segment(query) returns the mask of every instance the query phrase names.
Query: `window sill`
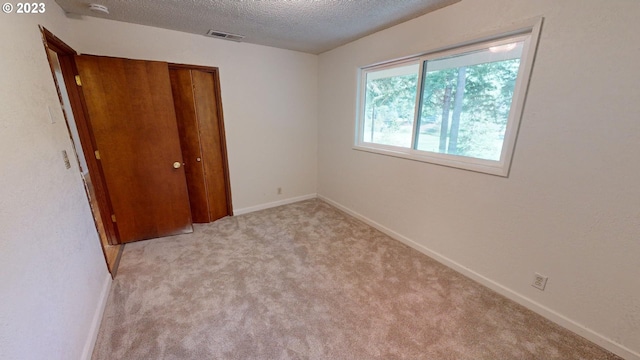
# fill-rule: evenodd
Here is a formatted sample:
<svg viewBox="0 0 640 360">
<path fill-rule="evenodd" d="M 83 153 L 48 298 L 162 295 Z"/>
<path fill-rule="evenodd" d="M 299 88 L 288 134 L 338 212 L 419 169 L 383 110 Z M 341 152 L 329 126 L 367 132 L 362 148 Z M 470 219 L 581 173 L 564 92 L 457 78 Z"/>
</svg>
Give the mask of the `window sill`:
<svg viewBox="0 0 640 360">
<path fill-rule="evenodd" d="M 352 147 L 353 150 L 361 151 L 410 160 L 454 168 L 504 177 L 508 177 L 509 170 L 509 166 L 500 161 L 492 161 L 453 155 L 441 154 L 415 150 L 407 148 L 385 147 L 371 146 L 367 144 L 359 144 Z"/>
</svg>

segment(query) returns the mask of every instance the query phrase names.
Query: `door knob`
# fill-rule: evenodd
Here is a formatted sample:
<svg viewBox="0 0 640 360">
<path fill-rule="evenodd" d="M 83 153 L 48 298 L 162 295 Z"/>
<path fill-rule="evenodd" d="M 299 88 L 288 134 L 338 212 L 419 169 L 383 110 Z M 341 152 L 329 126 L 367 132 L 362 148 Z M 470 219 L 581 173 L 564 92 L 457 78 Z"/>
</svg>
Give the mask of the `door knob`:
<svg viewBox="0 0 640 360">
<path fill-rule="evenodd" d="M 196 159 L 197 162 L 200 162 L 201 160 L 200 156 L 199 158 L 198 156 Z"/>
<path fill-rule="evenodd" d="M 179 162 L 174 162 L 173 165 L 174 168 L 177 169 L 181 167 L 181 163 Z"/>
</svg>

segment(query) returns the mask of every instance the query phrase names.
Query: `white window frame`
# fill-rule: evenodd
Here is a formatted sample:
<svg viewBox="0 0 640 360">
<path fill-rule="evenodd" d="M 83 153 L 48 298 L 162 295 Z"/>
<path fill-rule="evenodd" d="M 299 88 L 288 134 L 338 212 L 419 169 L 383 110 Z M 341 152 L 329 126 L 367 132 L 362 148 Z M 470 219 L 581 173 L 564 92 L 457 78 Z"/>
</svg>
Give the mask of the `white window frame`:
<svg viewBox="0 0 640 360">
<path fill-rule="evenodd" d="M 521 120 L 543 20 L 544 19 L 540 17 L 515 26 L 478 37 L 472 40 L 459 43 L 455 45 L 429 51 L 418 55 L 362 67 L 359 70 L 358 104 L 356 111 L 356 124 L 354 136 L 355 140 L 353 149 L 363 151 L 435 164 L 506 177 L 509 173 L 517 136 Z M 496 46 L 513 41 L 514 37 L 525 39 L 520 62 L 520 66 L 507 123 L 500 160 L 495 161 L 457 155 L 437 153 L 415 149 L 416 132 L 419 127 L 419 113 L 418 108 L 422 90 L 423 68 L 425 61 L 437 59 L 460 53 Z M 411 148 L 406 148 L 367 142 L 364 142 L 364 113 L 367 73 L 408 64 L 411 63 L 420 63 L 417 87 Z"/>
</svg>

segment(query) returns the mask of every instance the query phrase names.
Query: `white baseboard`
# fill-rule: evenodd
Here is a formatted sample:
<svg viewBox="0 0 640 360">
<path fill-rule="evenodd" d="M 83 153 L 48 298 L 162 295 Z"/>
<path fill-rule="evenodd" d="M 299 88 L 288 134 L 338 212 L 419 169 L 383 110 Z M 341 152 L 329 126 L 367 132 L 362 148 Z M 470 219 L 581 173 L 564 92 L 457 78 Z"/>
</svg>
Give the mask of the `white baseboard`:
<svg viewBox="0 0 640 360">
<path fill-rule="evenodd" d="M 522 295 L 432 250 L 360 214 L 341 204 L 322 195 L 318 194 L 318 198 L 377 229 L 394 239 L 399 241 L 419 251 L 433 259 L 471 279 L 516 302 L 535 312 L 553 322 L 618 355 L 628 360 L 640 360 L 640 354 L 576 322 L 557 312 Z"/>
<path fill-rule="evenodd" d="M 318 194 L 314 193 L 313 194 L 309 194 L 301 196 L 286 199 L 254 206 L 238 209 L 233 211 L 234 215 L 240 215 L 249 213 L 270 208 L 293 203 L 305 200 L 316 198 Z"/>
<path fill-rule="evenodd" d="M 88 334 L 83 351 L 81 359 L 86 360 L 91 360 L 92 355 L 97 338 L 99 330 L 109 294 L 112 281 L 111 274 L 107 272 L 99 299 Z"/>
</svg>

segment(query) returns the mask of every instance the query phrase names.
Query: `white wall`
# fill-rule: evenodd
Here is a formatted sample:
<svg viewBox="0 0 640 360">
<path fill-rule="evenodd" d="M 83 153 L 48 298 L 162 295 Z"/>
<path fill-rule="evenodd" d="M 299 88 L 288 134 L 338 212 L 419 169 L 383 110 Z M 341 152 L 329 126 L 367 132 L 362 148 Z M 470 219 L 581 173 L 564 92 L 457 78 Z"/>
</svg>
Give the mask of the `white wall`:
<svg viewBox="0 0 640 360">
<path fill-rule="evenodd" d="M 382 31 L 319 56 L 319 166 L 318 194 L 395 233 L 399 237 L 452 266 L 583 335 L 627 357 L 640 358 L 640 185 L 640 101 L 640 49 L 638 45 L 640 3 L 635 1 L 567 0 L 476 0 L 463 2 Z M 545 16 L 540 42 L 509 179 L 353 150 L 357 67 L 445 46 L 536 16 Z M 529 285 L 535 271 L 550 276 L 547 288 L 543 293 Z"/>
<path fill-rule="evenodd" d="M 234 211 L 292 198 L 316 193 L 317 165 L 317 56 L 303 53 L 243 43 L 237 43 L 196 35 L 132 24 L 87 17 L 70 21 L 74 31 L 73 43 L 78 45 L 76 50 L 83 53 L 219 67 L 220 72 L 223 108 L 229 159 L 231 186 Z M 282 187 L 282 195 L 277 195 L 277 187 Z"/>
<path fill-rule="evenodd" d="M 46 1 L 46 14 L 36 15 L 0 14 L 0 79 L 0 165 L 2 169 L 0 177 L 0 359 L 80 359 L 83 353 L 89 351 L 97 319 L 93 316 L 100 313 L 100 303 L 110 280 L 84 190 L 77 163 L 73 161 L 71 170 L 65 169 L 61 151 L 66 150 L 72 157 L 73 151 L 37 24 L 41 24 L 63 37 L 68 31 L 67 22 L 61 10 L 51 1 Z M 52 124 L 49 117 L 47 106 L 52 108 L 56 122 Z"/>
</svg>

